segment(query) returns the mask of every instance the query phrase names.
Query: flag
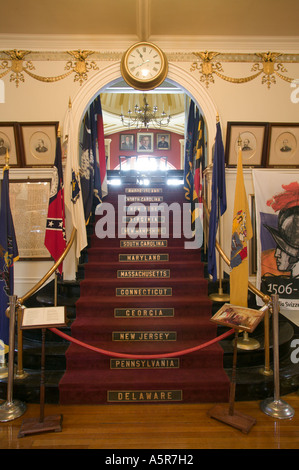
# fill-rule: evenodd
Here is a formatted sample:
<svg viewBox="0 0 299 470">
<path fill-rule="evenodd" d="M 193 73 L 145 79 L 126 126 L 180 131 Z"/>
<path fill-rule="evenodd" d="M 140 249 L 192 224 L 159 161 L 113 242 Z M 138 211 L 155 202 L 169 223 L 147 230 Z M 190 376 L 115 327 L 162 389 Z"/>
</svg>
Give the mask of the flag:
<svg viewBox="0 0 299 470">
<path fill-rule="evenodd" d="M 186 143 L 185 153 L 184 174 L 184 184 L 185 196 L 186 200 L 191 202 L 192 198 L 193 188 L 193 161 L 194 139 L 195 117 L 195 109 L 194 102 L 191 100 L 189 111 L 187 128 Z"/>
<path fill-rule="evenodd" d="M 83 136 L 82 141 L 80 144 L 81 149 L 80 156 L 80 178 L 82 191 L 83 203 L 85 219 L 86 224 L 88 223 L 92 210 L 93 203 L 94 189 L 94 155 L 92 147 L 91 129 L 90 122 L 89 113 L 89 109 L 85 115 L 82 123 L 83 129 Z"/>
<path fill-rule="evenodd" d="M 227 207 L 226 195 L 225 172 L 224 149 L 223 145 L 221 128 L 219 122 L 217 122 L 213 164 L 212 183 L 212 196 L 209 226 L 208 258 L 208 273 L 213 276 L 213 281 L 217 281 L 216 245 L 216 237 L 219 221 L 219 217 L 223 215 Z"/>
<path fill-rule="evenodd" d="M 89 109 L 90 113 L 90 118 L 91 140 L 91 144 L 92 150 L 94 157 L 94 176 L 93 187 L 94 195 L 101 203 L 102 197 L 101 181 L 100 174 L 100 169 L 98 155 L 99 155 L 98 150 L 98 138 L 97 121 L 95 113 L 95 109 L 94 102 L 92 102 Z"/>
<path fill-rule="evenodd" d="M 249 275 L 248 270 L 248 262 L 247 241 L 251 239 L 253 234 L 247 198 L 244 182 L 242 162 L 242 154 L 241 149 L 239 149 L 237 169 L 236 183 L 232 231 L 232 235 L 230 273 L 230 304 L 247 307 L 248 305 L 248 279 Z"/>
<path fill-rule="evenodd" d="M 204 121 L 202 116 L 199 116 L 199 112 L 197 110 L 198 117 L 196 121 L 198 124 L 197 135 L 197 139 L 195 149 L 195 159 L 194 178 L 193 187 L 192 210 L 191 208 L 192 215 L 192 219 L 191 226 L 193 232 L 195 229 L 195 222 L 199 215 L 198 207 L 196 204 L 202 203 L 202 163 L 204 156 L 204 150 L 205 146 L 204 141 Z"/>
<path fill-rule="evenodd" d="M 62 168 L 61 145 L 60 135 L 59 137 L 58 135 L 56 143 L 56 153 L 51 184 L 47 219 L 45 237 L 45 245 L 51 255 L 56 262 L 63 253 L 66 247 L 65 219 L 64 196 L 63 175 Z M 62 273 L 62 262 L 58 268 L 61 275 Z"/>
<path fill-rule="evenodd" d="M 104 133 L 103 117 L 100 96 L 98 96 L 94 102 L 94 111 L 96 116 L 97 122 L 97 137 L 98 159 L 100 172 L 101 188 L 101 199 L 103 199 L 108 193 L 107 177 L 106 160 Z"/>
<path fill-rule="evenodd" d="M 18 250 L 14 227 L 13 220 L 10 208 L 9 193 L 9 170 L 5 166 L 3 177 L 1 195 L 0 222 L 0 276 L 0 348 L 5 350 L 0 352 L 4 354 L 8 352 L 9 340 L 9 319 L 6 315 L 6 310 L 9 305 L 9 296 L 14 295 L 14 264 L 19 258 Z"/>
<path fill-rule="evenodd" d="M 66 118 L 64 132 L 64 137 L 67 142 L 67 152 L 64 180 L 65 212 L 67 237 L 75 227 L 76 231 L 76 242 L 72 249 L 65 259 L 63 269 L 65 279 L 75 279 L 75 262 L 79 259 L 81 251 L 87 246 L 87 238 L 81 186 L 79 171 L 77 139 L 75 137 L 73 126 L 72 106 L 70 104 Z"/>
</svg>

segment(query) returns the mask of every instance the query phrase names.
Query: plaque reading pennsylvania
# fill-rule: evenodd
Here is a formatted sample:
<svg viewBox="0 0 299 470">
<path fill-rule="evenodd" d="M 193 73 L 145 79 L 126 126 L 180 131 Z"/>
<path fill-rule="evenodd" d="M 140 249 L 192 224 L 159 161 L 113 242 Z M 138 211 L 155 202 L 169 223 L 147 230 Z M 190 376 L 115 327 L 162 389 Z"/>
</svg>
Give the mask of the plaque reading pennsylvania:
<svg viewBox="0 0 299 470">
<path fill-rule="evenodd" d="M 140 359 L 136 360 L 128 359 L 110 359 L 110 368 L 113 369 L 160 369 L 179 368 L 180 363 L 178 358 L 161 358 L 157 359 Z"/>
</svg>

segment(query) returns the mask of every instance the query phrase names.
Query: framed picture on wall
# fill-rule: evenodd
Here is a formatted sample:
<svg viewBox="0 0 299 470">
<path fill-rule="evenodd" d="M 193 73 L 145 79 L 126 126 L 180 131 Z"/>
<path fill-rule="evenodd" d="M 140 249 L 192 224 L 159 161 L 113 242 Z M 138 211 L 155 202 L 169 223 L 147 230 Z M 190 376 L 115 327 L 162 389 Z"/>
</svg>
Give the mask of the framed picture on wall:
<svg viewBox="0 0 299 470">
<path fill-rule="evenodd" d="M 119 146 L 120 150 L 134 150 L 135 148 L 135 135 L 133 134 L 120 134 L 120 144 Z"/>
<path fill-rule="evenodd" d="M 157 150 L 170 150 L 170 134 L 168 133 L 158 133 L 160 134 L 156 134 L 157 141 L 156 142 L 156 146 Z"/>
<path fill-rule="evenodd" d="M 153 133 L 149 133 L 147 132 L 145 133 L 138 133 L 137 136 L 137 151 L 145 153 L 146 152 L 153 152 L 154 146 L 154 137 Z"/>
<path fill-rule="evenodd" d="M 21 145 L 23 162 L 25 166 L 32 167 L 48 166 L 49 167 L 53 166 L 55 159 L 56 141 L 58 126 L 58 122 L 29 122 L 25 123 L 20 123 L 21 135 Z"/>
<path fill-rule="evenodd" d="M 0 125 L 0 167 L 3 167 L 5 165 L 6 151 L 8 151 L 9 159 L 9 166 L 14 167 L 21 166 L 21 160 L 19 140 L 19 128 L 17 123 L 2 122 Z"/>
<path fill-rule="evenodd" d="M 226 163 L 228 167 L 233 167 L 237 165 L 239 146 L 239 139 L 241 139 L 242 159 L 243 166 L 258 167 L 264 167 L 266 162 L 268 129 L 268 123 L 260 122 L 227 122 L 227 128 L 225 157 Z"/>
<path fill-rule="evenodd" d="M 267 167 L 297 167 L 299 164 L 299 123 L 269 123 L 269 138 L 267 162 Z"/>
</svg>

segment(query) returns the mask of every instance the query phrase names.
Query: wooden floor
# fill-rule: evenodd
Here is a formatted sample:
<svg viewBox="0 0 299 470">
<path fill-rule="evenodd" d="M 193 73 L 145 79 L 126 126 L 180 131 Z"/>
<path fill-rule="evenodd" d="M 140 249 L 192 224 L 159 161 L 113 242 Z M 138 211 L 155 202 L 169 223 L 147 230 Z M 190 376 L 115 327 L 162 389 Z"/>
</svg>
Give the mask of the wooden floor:
<svg viewBox="0 0 299 470">
<path fill-rule="evenodd" d="M 248 415 L 256 419 L 256 423 L 247 434 L 209 417 L 207 413 L 215 404 L 143 405 L 71 406 L 45 405 L 45 416 L 61 414 L 63 418 L 61 432 L 42 433 L 24 437 L 18 437 L 23 422 L 32 417 L 39 419 L 40 413 L 40 405 L 27 404 L 27 410 L 20 418 L 0 424 L 0 449 L 103 449 L 107 450 L 132 449 L 245 449 L 299 449 L 299 396 L 297 392 L 281 398 L 296 410 L 294 417 L 290 419 L 275 419 L 261 411 L 259 402 L 237 402 L 234 410 Z"/>
</svg>

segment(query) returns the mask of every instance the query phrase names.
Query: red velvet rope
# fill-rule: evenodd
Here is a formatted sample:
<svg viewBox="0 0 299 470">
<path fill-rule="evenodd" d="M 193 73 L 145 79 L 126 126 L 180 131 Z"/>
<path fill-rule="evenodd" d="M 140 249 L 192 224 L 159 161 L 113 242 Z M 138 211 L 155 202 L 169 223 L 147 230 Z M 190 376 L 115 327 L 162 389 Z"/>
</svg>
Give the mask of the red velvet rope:
<svg viewBox="0 0 299 470">
<path fill-rule="evenodd" d="M 191 353 L 209 346 L 231 335 L 236 330 L 232 329 L 225 333 L 207 342 L 192 348 L 187 349 L 175 352 L 163 354 L 147 355 L 135 355 L 113 352 L 105 350 L 89 345 L 69 336 L 55 328 L 49 328 L 49 330 L 61 337 L 67 340 L 85 348 L 108 356 L 121 358 L 136 359 L 153 359 L 175 357 L 180 356 Z"/>
</svg>

